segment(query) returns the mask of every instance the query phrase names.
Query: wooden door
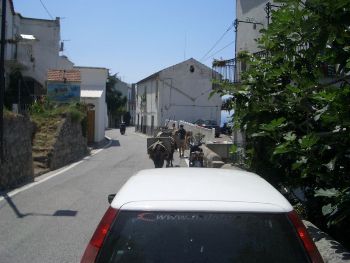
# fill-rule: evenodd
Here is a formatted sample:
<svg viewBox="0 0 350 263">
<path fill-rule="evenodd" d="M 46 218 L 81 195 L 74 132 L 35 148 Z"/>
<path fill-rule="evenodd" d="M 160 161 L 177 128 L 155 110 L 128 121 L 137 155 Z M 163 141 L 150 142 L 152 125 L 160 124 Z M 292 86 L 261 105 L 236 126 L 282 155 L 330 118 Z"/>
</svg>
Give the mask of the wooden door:
<svg viewBox="0 0 350 263">
<path fill-rule="evenodd" d="M 94 138 L 95 122 L 95 111 L 93 110 L 89 110 L 87 116 L 88 116 L 87 127 L 87 133 L 88 143 L 92 143 L 94 142 Z"/>
</svg>

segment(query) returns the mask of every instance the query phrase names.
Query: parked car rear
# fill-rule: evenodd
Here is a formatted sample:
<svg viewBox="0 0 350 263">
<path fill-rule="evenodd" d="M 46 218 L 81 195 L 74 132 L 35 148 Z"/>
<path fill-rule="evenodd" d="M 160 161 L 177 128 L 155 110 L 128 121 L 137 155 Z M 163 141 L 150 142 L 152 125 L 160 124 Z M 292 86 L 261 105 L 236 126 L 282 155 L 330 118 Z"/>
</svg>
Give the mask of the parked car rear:
<svg viewBox="0 0 350 263">
<path fill-rule="evenodd" d="M 115 197 L 96 230 L 84 254 L 81 262 L 323 262 L 321 256 L 303 224 L 287 200 L 275 189 L 263 179 L 253 173 L 220 169 L 180 168 L 176 169 L 153 169 L 141 171 L 127 182 Z"/>
</svg>

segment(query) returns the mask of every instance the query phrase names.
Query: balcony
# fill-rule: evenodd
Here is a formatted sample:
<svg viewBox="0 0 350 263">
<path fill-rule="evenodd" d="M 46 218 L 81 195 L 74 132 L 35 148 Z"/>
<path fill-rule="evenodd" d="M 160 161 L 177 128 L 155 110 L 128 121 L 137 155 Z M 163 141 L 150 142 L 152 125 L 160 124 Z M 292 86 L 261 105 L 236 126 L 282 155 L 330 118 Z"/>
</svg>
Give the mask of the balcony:
<svg viewBox="0 0 350 263">
<path fill-rule="evenodd" d="M 214 60 L 212 66 L 212 78 L 214 81 L 213 85 L 213 89 L 215 89 L 218 84 L 215 84 L 215 82 L 225 82 L 234 83 L 238 82 L 236 76 L 235 72 L 236 70 L 236 60 L 234 59 L 230 59 L 228 60 Z"/>
</svg>

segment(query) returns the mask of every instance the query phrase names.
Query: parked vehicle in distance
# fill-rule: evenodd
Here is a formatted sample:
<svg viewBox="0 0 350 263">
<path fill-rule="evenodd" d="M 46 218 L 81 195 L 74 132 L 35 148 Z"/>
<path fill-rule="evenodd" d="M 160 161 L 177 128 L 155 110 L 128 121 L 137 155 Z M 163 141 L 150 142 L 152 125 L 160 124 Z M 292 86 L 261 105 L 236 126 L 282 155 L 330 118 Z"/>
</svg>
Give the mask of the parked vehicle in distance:
<svg viewBox="0 0 350 263">
<path fill-rule="evenodd" d="M 204 120 L 200 119 L 193 123 L 195 124 L 202 127 L 210 129 L 215 128 L 215 137 L 219 137 L 221 132 L 221 128 L 220 127 L 217 123 L 216 121 L 212 120 Z"/>
<path fill-rule="evenodd" d="M 199 147 L 202 145 L 202 142 L 198 141 L 192 141 L 189 146 L 190 150 L 189 159 L 189 167 L 204 167 L 204 154 L 202 148 Z"/>
<path fill-rule="evenodd" d="M 125 122 L 122 122 L 120 125 L 120 132 L 123 136 L 124 135 L 126 130 L 126 126 Z"/>
<path fill-rule="evenodd" d="M 81 262 L 240 262 L 323 262 L 322 258 L 304 226 L 290 204 L 279 192 L 263 179 L 257 175 L 249 172 L 224 169 L 180 168 L 176 169 L 151 169 L 141 171 L 129 179 L 117 194 L 109 196 L 110 206 L 103 217 L 86 249 Z"/>
<path fill-rule="evenodd" d="M 228 124 L 226 121 L 221 128 L 221 134 L 232 135 L 233 125 L 232 123 Z"/>
</svg>

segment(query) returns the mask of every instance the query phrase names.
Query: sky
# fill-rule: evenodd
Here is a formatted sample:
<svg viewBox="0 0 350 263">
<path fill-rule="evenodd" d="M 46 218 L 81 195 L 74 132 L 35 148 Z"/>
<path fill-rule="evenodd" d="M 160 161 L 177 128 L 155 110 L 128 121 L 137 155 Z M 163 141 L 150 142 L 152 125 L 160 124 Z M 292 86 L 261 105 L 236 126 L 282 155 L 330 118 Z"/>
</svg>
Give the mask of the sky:
<svg viewBox="0 0 350 263">
<path fill-rule="evenodd" d="M 61 38 L 64 42 L 65 49 L 63 53 L 77 66 L 85 66 L 104 67 L 110 69 L 111 74 L 117 74 L 124 82 L 134 83 L 160 70 L 183 61 L 192 57 L 211 67 L 213 58 L 229 59 L 234 57 L 234 29 L 227 30 L 235 19 L 235 0 L 123 0 L 13 0 L 15 11 L 26 17 L 48 19 L 61 18 Z M 219 43 L 213 48 L 214 44 L 220 39 Z"/>
</svg>

